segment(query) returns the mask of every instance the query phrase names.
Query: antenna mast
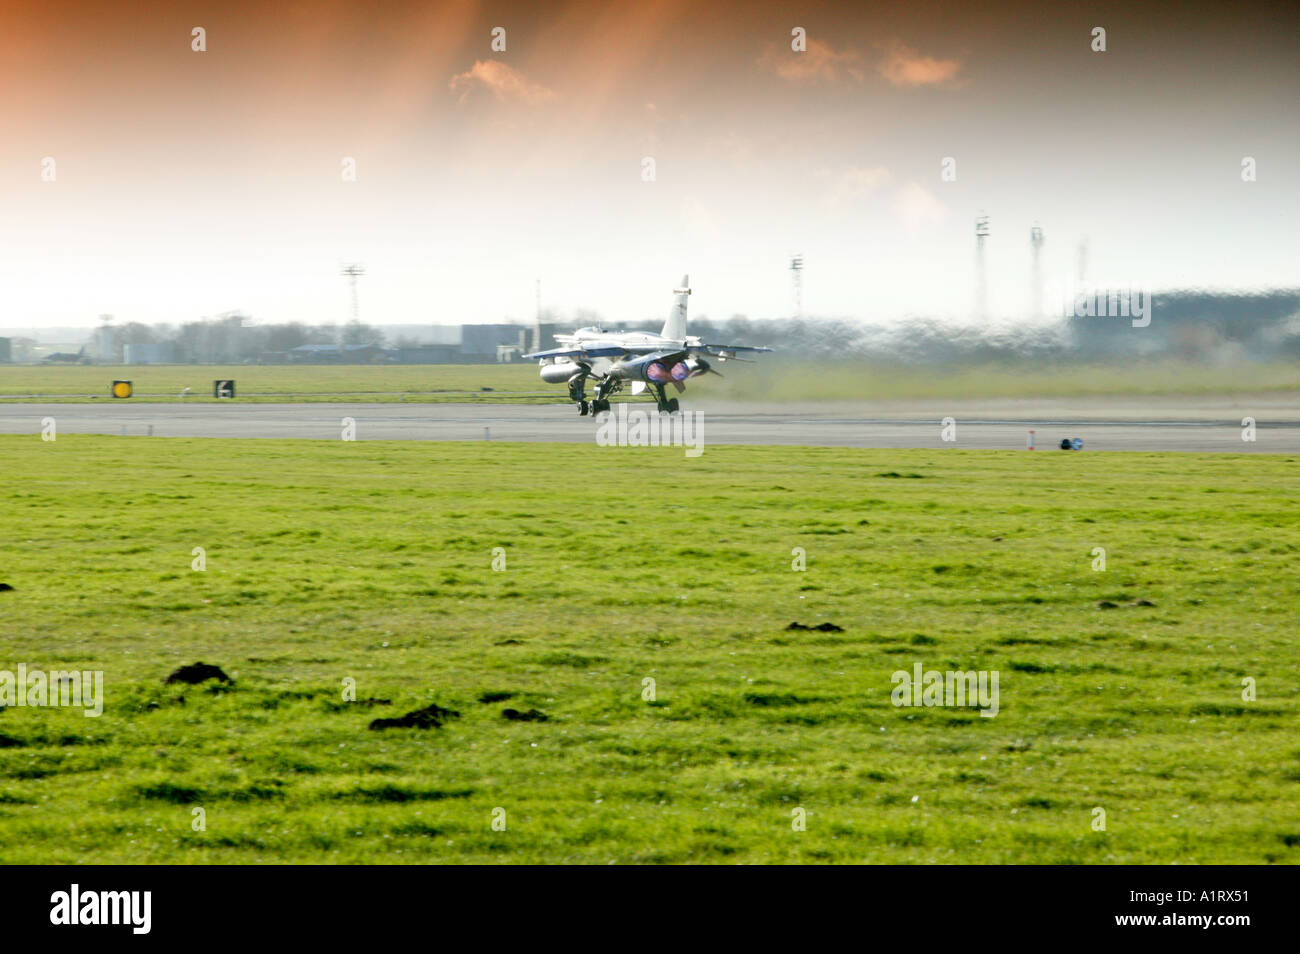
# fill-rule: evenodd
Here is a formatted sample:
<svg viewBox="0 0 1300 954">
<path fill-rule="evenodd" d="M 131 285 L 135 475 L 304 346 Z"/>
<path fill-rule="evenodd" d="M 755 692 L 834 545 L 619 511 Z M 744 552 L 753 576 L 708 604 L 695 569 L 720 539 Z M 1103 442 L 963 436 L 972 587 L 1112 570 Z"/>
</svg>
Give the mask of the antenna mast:
<svg viewBox="0 0 1300 954">
<path fill-rule="evenodd" d="M 801 253 L 796 253 L 791 259 L 789 268 L 791 272 L 793 293 L 797 318 L 803 319 L 802 281 L 802 272 L 804 265 L 804 259 Z"/>
<path fill-rule="evenodd" d="M 366 267 L 360 263 L 348 263 L 341 266 L 340 273 L 349 280 L 351 295 L 351 312 L 353 322 L 359 321 L 358 278 L 366 274 Z"/>
</svg>

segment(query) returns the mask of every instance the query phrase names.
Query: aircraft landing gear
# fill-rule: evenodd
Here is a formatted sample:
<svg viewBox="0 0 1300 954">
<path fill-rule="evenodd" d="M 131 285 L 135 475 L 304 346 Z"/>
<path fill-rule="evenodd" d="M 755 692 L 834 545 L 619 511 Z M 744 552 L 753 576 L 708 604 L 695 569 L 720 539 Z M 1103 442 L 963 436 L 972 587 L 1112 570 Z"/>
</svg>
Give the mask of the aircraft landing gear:
<svg viewBox="0 0 1300 954">
<path fill-rule="evenodd" d="M 588 401 L 584 399 L 579 401 L 578 407 L 580 416 L 588 416 L 590 409 L 590 405 Z"/>
<path fill-rule="evenodd" d="M 583 369 L 572 376 L 568 381 L 569 396 L 571 400 L 580 404 L 580 414 L 587 415 L 587 404 L 584 386 L 589 371 Z"/>
<path fill-rule="evenodd" d="M 679 411 L 679 402 L 677 398 L 668 399 L 665 394 L 664 386 L 658 384 L 653 385 L 657 403 L 657 407 L 660 412 L 671 413 L 675 413 Z"/>
<path fill-rule="evenodd" d="M 595 399 L 592 403 L 592 415 L 611 410 L 610 396 L 621 389 L 620 381 L 612 376 L 607 375 L 604 379 L 599 380 L 596 386 Z"/>
</svg>

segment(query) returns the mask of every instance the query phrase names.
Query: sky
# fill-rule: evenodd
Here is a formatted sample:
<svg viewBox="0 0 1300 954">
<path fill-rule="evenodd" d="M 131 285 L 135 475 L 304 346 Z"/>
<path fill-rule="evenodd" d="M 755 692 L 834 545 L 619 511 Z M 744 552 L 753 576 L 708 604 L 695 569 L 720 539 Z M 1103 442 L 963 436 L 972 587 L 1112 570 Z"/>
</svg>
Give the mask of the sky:
<svg viewBox="0 0 1300 954">
<path fill-rule="evenodd" d="M 1290 3 L 957 3 L 589 2 L 173 3 L 164 6 L 8 0 L 0 14 L 0 326 L 91 326 L 102 313 L 123 321 L 176 323 L 238 309 L 259 321 L 345 322 L 351 302 L 340 264 L 361 261 L 360 317 L 375 324 L 532 320 L 539 278 L 543 308 L 634 321 L 665 316 L 681 274 L 691 273 L 693 314 L 782 318 L 795 312 L 789 258 L 803 254 L 803 313 L 882 322 L 910 315 L 1024 319 L 1032 297 L 1030 227 L 1042 227 L 1041 280 L 1054 285 L 1085 278 L 1150 286 L 1246 290 L 1300 286 L 1300 24 Z M 987 310 L 978 306 L 974 218 L 987 213 Z M 1242 181 L 1245 159 L 1254 159 L 1255 181 Z"/>
</svg>

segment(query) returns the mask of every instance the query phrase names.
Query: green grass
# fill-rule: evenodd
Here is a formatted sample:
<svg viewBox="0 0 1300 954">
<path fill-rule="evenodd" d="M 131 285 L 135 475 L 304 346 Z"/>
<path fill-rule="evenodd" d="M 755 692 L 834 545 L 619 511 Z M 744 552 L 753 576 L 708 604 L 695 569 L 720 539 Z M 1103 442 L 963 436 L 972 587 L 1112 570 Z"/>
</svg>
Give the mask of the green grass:
<svg viewBox="0 0 1300 954">
<path fill-rule="evenodd" d="M 763 359 L 738 371 L 735 365 L 724 366 L 725 380 L 708 379 L 709 394 L 737 399 L 793 400 L 1023 398 L 1033 399 L 1114 395 L 1217 395 L 1243 393 L 1300 391 L 1300 366 L 1296 362 L 1199 364 L 1166 358 L 1090 364 L 1037 361 L 910 365 L 899 362 L 832 361 L 816 363 Z"/>
<path fill-rule="evenodd" d="M 899 451 L 711 446 L 696 460 L 675 449 L 486 443 L 295 442 L 1 436 L 0 514 L 1 669 L 104 669 L 107 703 L 100 719 L 53 707 L 0 710 L 0 862 L 809 862 L 1096 863 L 1295 862 L 1300 855 L 1300 689 L 1296 680 L 1297 488 L 1294 458 L 1268 456 Z M 893 707 L 890 675 L 919 661 L 927 669 L 998 670 L 1001 713 L 990 720 L 969 709 Z M 368 731 L 368 722 L 432 704 L 459 711 L 441 729 Z M 163 685 L 172 669 L 202 659 L 234 677 L 230 687 Z M 844 633 L 785 630 L 790 621 L 839 623 Z M 342 701 L 344 679 L 355 679 L 357 699 L 391 699 L 391 705 Z M 541 710 L 548 721 L 507 721 L 503 709 Z M 807 549 L 807 571 L 791 571 L 791 548 Z M 206 547 L 207 571 L 191 571 L 193 547 Z M 1257 680 L 1258 700 L 1242 701 L 1242 678 Z M 1093 807 L 1106 809 L 1107 831 L 1092 831 Z M 1096 546 L 1107 548 L 1106 572 L 1091 570 Z M 492 571 L 493 547 L 505 547 L 506 570 Z M 807 831 L 792 831 L 794 808 L 807 811 Z M 206 811 L 206 831 L 191 830 L 193 808 Z M 506 831 L 491 828 L 495 808 L 506 810 Z"/>
<path fill-rule="evenodd" d="M 839 361 L 813 362 L 768 354 L 749 364 L 718 363 L 725 377 L 710 377 L 691 384 L 691 395 L 733 400 L 850 400 L 984 398 L 1041 398 L 1104 395 L 1226 394 L 1300 391 L 1300 368 L 1295 363 L 1195 365 L 1168 359 L 1094 365 L 1078 364 L 1060 365 L 1033 362 L 911 366 L 895 362 Z M 441 402 L 544 403 L 565 400 L 565 386 L 542 383 L 535 362 L 500 365 L 278 366 L 0 366 L 0 401 L 64 401 L 109 400 L 112 379 L 132 380 L 137 400 L 175 400 L 183 387 L 192 388 L 185 401 L 212 401 L 212 380 L 234 378 L 239 402 Z"/>
<path fill-rule="evenodd" d="M 201 365 L 101 366 L 0 366 L 0 401 L 54 401 L 83 402 L 90 398 L 109 400 L 112 380 L 132 380 L 135 400 L 176 400 L 183 387 L 192 389 L 184 401 L 213 402 L 213 380 L 234 378 L 239 402 L 309 402 L 328 401 L 373 402 L 406 401 L 432 403 L 473 401 L 530 403 L 560 400 L 565 394 L 563 385 L 549 386 L 540 380 L 535 362 L 500 365 L 205 366 Z"/>
</svg>

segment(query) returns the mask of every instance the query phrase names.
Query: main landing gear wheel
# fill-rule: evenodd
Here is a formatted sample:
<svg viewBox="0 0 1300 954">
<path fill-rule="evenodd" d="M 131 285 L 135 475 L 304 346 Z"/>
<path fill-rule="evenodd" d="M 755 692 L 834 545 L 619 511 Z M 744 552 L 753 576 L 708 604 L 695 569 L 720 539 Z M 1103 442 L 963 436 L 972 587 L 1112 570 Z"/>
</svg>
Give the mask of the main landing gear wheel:
<svg viewBox="0 0 1300 954">
<path fill-rule="evenodd" d="M 569 399 L 580 404 L 580 414 L 585 416 L 588 412 L 588 404 L 585 394 L 585 382 L 588 375 L 587 371 L 583 369 L 574 374 L 568 381 Z"/>
<path fill-rule="evenodd" d="M 581 400 L 578 405 L 580 416 L 587 416 L 590 410 L 590 406 L 589 402 L 585 400 Z"/>
<path fill-rule="evenodd" d="M 679 402 L 677 398 L 671 398 L 667 403 L 666 408 L 669 413 L 677 413 L 679 410 Z"/>
<path fill-rule="evenodd" d="M 600 399 L 593 402 L 592 407 L 592 413 L 593 415 L 601 412 L 610 410 L 610 401 L 607 399 Z"/>
</svg>

